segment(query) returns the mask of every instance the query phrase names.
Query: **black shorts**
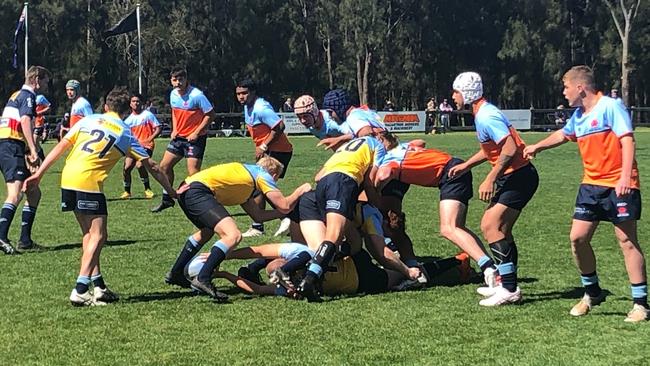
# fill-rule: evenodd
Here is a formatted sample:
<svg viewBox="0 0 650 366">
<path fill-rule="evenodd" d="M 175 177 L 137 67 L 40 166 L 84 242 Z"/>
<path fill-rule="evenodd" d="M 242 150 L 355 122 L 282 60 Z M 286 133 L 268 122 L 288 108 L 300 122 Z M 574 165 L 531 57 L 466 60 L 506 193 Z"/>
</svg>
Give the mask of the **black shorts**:
<svg viewBox="0 0 650 366">
<path fill-rule="evenodd" d="M 538 174 L 535 167 L 530 163 L 513 172 L 503 176 L 496 181 L 497 191 L 491 201 L 494 204 L 499 203 L 516 210 L 521 211 L 532 198 L 538 187 L 539 181 Z"/>
<path fill-rule="evenodd" d="M 581 184 L 577 195 L 573 219 L 592 222 L 597 221 L 608 221 L 615 224 L 627 221 L 640 219 L 642 209 L 641 200 L 641 195 L 639 189 L 633 189 L 630 194 L 623 197 L 617 197 L 614 188 L 587 184 Z"/>
<path fill-rule="evenodd" d="M 86 215 L 108 215 L 106 199 L 104 193 L 94 193 L 65 189 L 61 188 L 61 208 L 63 212 L 72 211 Z"/>
<path fill-rule="evenodd" d="M 312 220 L 325 221 L 325 218 L 319 210 L 316 198 L 316 191 L 311 191 L 306 193 L 301 196 L 293 211 L 287 215 L 291 220 L 297 223 L 303 221 Z"/>
<path fill-rule="evenodd" d="M 208 187 L 201 183 L 197 182 L 193 182 L 189 184 L 189 189 L 180 195 L 178 201 L 182 210 L 190 221 L 199 229 L 213 229 L 223 219 L 231 216 L 228 212 L 216 199 L 213 193 Z"/>
<path fill-rule="evenodd" d="M 280 178 L 284 178 L 286 173 L 288 169 L 288 167 L 292 157 L 292 152 L 281 152 L 269 151 L 267 154 L 271 157 L 275 158 L 277 160 L 281 163 L 283 164 L 284 168 L 282 174 L 278 177 Z"/>
<path fill-rule="evenodd" d="M 355 180 L 346 174 L 335 172 L 322 177 L 315 187 L 316 198 L 320 214 L 325 217 L 327 212 L 332 212 L 340 214 L 344 216 L 349 220 L 353 220 L 355 206 L 360 192 L 360 188 Z"/>
<path fill-rule="evenodd" d="M 26 166 L 25 157 L 25 143 L 19 140 L 8 138 L 4 139 L 0 139 L 0 167 L 6 183 L 10 183 L 16 181 L 23 181 L 31 175 Z"/>
<path fill-rule="evenodd" d="M 41 136 L 43 133 L 45 129 L 44 125 L 39 127 L 34 127 L 33 132 L 33 134 L 37 136 Z"/>
<path fill-rule="evenodd" d="M 451 168 L 464 162 L 463 160 L 456 158 L 452 158 L 445 166 L 442 172 L 442 176 L 439 183 L 440 195 L 440 200 L 456 200 L 468 205 L 469 200 L 473 197 L 473 189 L 472 185 L 473 177 L 471 171 L 468 171 L 462 175 L 451 178 L 448 177 L 448 173 Z"/>
<path fill-rule="evenodd" d="M 373 263 L 371 257 L 364 249 L 351 256 L 356 268 L 358 277 L 358 293 L 374 294 L 387 292 L 388 288 L 388 273 Z"/>
<path fill-rule="evenodd" d="M 150 158 L 153 158 L 153 150 L 154 152 L 153 148 L 144 148 L 144 149 L 147 153 Z"/>
<path fill-rule="evenodd" d="M 186 158 L 190 158 L 203 159 L 204 154 L 206 146 L 207 134 L 205 135 L 199 136 L 197 140 L 193 142 L 189 142 L 186 138 L 182 137 L 177 137 L 169 142 L 166 150 L 173 154 L 178 156 L 182 156 Z"/>
<path fill-rule="evenodd" d="M 381 194 L 383 196 L 389 196 L 396 197 L 402 200 L 410 188 L 410 184 L 399 181 L 400 180 L 393 179 L 387 184 L 383 187 Z"/>
</svg>

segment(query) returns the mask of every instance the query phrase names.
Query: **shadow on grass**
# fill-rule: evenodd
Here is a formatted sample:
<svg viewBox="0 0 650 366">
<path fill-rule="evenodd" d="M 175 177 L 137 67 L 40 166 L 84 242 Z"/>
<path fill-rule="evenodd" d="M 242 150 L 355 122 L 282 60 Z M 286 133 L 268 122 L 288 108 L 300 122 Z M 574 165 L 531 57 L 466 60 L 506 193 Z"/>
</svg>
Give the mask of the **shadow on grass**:
<svg viewBox="0 0 650 366">
<path fill-rule="evenodd" d="M 167 300 L 171 300 L 189 297 L 195 297 L 199 295 L 189 290 L 186 291 L 159 292 L 150 293 L 132 296 L 124 299 L 124 303 L 135 303 L 156 301 Z"/>
<path fill-rule="evenodd" d="M 124 199 L 117 197 L 119 198 L 109 198 L 105 200 L 108 202 L 124 202 L 142 200 L 147 200 L 151 201 L 151 199 L 148 199 L 144 197 L 132 197 L 128 199 Z"/>
<path fill-rule="evenodd" d="M 81 248 L 83 243 L 70 243 L 68 244 L 62 244 L 54 246 L 44 247 L 43 252 L 65 250 Z M 131 245 L 140 242 L 152 241 L 150 240 L 108 240 L 103 246 L 118 246 Z"/>
<path fill-rule="evenodd" d="M 524 298 L 521 303 L 523 304 L 532 303 L 543 301 L 548 301 L 560 299 L 580 299 L 584 295 L 585 291 L 583 287 L 575 287 L 562 291 L 555 291 L 544 293 L 535 293 L 525 294 Z M 603 289 L 606 295 L 604 296 L 608 297 L 612 295 L 612 294 L 609 290 Z"/>
</svg>

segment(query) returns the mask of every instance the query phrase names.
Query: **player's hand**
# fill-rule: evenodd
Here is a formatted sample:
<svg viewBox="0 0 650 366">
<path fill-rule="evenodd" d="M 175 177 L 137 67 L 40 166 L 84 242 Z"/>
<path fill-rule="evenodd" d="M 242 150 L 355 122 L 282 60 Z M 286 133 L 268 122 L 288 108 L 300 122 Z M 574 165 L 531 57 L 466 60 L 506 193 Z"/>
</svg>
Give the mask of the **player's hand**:
<svg viewBox="0 0 650 366">
<path fill-rule="evenodd" d="M 335 150 L 336 145 L 338 145 L 338 139 L 335 137 L 331 137 L 321 140 L 317 145 L 317 147 L 323 146 L 326 150 L 329 149 Z"/>
<path fill-rule="evenodd" d="M 190 134 L 187 138 L 188 142 L 195 142 L 198 138 L 198 133 L 194 133 Z"/>
<path fill-rule="evenodd" d="M 450 168 L 448 172 L 448 176 L 449 178 L 453 178 L 461 175 L 465 173 L 468 169 L 466 164 L 465 163 L 461 163 Z"/>
<path fill-rule="evenodd" d="M 259 147 L 256 147 L 255 150 L 255 159 L 258 160 L 262 158 L 266 153 L 267 152 Z"/>
<path fill-rule="evenodd" d="M 183 183 L 176 191 L 176 194 L 179 195 L 187 191 L 190 187 L 190 186 L 191 185 Z"/>
<path fill-rule="evenodd" d="M 29 190 L 33 187 L 37 186 L 40 182 L 41 177 L 37 174 L 33 174 L 24 181 L 22 187 L 22 192 L 25 192 Z"/>
<path fill-rule="evenodd" d="M 308 193 L 307 192 L 311 191 L 312 188 L 310 183 L 304 183 L 297 189 L 299 190 L 303 193 L 300 194 Z"/>
<path fill-rule="evenodd" d="M 170 191 L 168 191 L 167 194 L 168 194 L 170 198 L 175 199 L 177 199 L 178 195 L 178 193 L 174 190 Z"/>
<path fill-rule="evenodd" d="M 176 131 L 172 131 L 170 134 L 170 139 L 172 140 L 176 139 L 176 138 L 178 134 L 178 132 Z"/>
<path fill-rule="evenodd" d="M 621 177 L 617 183 L 616 187 L 615 188 L 615 192 L 617 197 L 622 197 L 627 195 L 631 193 L 632 188 L 631 186 L 630 179 L 625 177 Z"/>
<path fill-rule="evenodd" d="M 479 198 L 481 201 L 488 202 L 491 200 L 495 193 L 495 183 L 492 179 L 487 178 L 486 179 L 479 187 Z"/>
<path fill-rule="evenodd" d="M 408 268 L 408 275 L 409 279 L 414 280 L 416 280 L 421 274 L 420 268 L 416 267 L 410 267 L 412 268 Z"/>
<path fill-rule="evenodd" d="M 537 145 L 528 145 L 530 146 L 526 146 L 523 151 L 523 156 L 525 159 L 532 160 L 535 156 L 539 149 L 538 149 Z"/>
</svg>

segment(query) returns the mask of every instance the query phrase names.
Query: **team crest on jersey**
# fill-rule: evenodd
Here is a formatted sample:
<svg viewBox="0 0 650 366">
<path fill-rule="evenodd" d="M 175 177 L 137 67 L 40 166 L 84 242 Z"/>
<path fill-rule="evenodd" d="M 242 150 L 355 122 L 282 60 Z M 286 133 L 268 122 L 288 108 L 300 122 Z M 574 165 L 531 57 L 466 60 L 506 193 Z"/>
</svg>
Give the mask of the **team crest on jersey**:
<svg viewBox="0 0 650 366">
<path fill-rule="evenodd" d="M 329 209 L 333 209 L 337 210 L 340 209 L 341 205 L 340 201 L 334 200 L 328 200 L 326 203 L 326 210 Z"/>
</svg>

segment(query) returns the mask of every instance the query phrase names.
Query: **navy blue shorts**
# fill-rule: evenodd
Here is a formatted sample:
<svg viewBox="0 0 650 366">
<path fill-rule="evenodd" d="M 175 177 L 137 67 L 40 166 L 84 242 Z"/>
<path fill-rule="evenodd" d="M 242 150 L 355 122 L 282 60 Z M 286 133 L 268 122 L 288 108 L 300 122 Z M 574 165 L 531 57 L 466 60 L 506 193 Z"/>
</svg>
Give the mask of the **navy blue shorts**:
<svg viewBox="0 0 650 366">
<path fill-rule="evenodd" d="M 538 174 L 535 167 L 530 163 L 513 172 L 503 176 L 496 181 L 497 191 L 491 201 L 492 204 L 499 203 L 516 210 L 521 211 L 532 198 L 538 188 L 539 180 Z"/>
<path fill-rule="evenodd" d="M 403 199 L 405 195 L 408 191 L 410 187 L 410 184 L 402 182 L 396 179 L 393 179 L 386 184 L 382 190 L 381 193 L 382 196 L 389 196 L 396 197 L 401 200 Z"/>
<path fill-rule="evenodd" d="M 19 140 L 8 138 L 4 139 L 0 139 L 0 170 L 4 177 L 5 183 L 10 183 L 16 181 L 23 181 L 31 175 L 26 166 L 25 157 L 25 143 Z"/>
<path fill-rule="evenodd" d="M 355 180 L 346 174 L 335 172 L 322 177 L 317 184 L 315 192 L 319 211 L 324 218 L 327 213 L 332 212 L 340 214 L 344 216 L 349 220 L 353 220 L 355 206 L 360 192 L 360 188 Z"/>
<path fill-rule="evenodd" d="M 448 178 L 448 171 L 453 167 L 462 163 L 463 163 L 463 160 L 456 158 L 452 158 L 445 166 L 442 172 L 442 176 L 439 183 L 440 195 L 440 200 L 456 200 L 468 205 L 469 200 L 473 197 L 472 174 L 469 170 L 465 173 L 459 176 L 452 178 Z"/>
<path fill-rule="evenodd" d="M 213 229 L 223 219 L 230 216 L 225 207 L 218 202 L 214 196 L 213 192 L 208 187 L 201 183 L 197 182 L 193 182 L 189 184 L 189 189 L 180 195 L 178 201 L 181 208 L 188 219 L 199 229 Z"/>
<path fill-rule="evenodd" d="M 178 156 L 182 156 L 186 158 L 190 158 L 203 159 L 204 154 L 206 146 L 207 138 L 207 134 L 198 137 L 198 139 L 193 142 L 189 142 L 186 138 L 182 137 L 177 137 L 169 142 L 166 150 L 173 154 Z"/>
<path fill-rule="evenodd" d="M 90 215 L 108 215 L 107 204 L 105 196 L 103 193 L 95 193 L 72 190 L 61 188 L 61 205 L 62 211 L 73 211 L 81 214 Z"/>
<path fill-rule="evenodd" d="M 299 202 L 295 206 L 293 211 L 287 215 L 292 221 L 298 223 L 302 221 L 312 220 L 316 220 L 325 222 L 325 218 L 323 214 L 319 210 L 316 198 L 316 191 L 311 191 L 304 194 L 299 198 Z"/>
<path fill-rule="evenodd" d="M 614 224 L 632 220 L 639 220 L 641 215 L 642 208 L 641 203 L 641 195 L 639 190 L 633 189 L 631 193 L 623 197 L 617 197 L 614 188 L 587 184 L 581 184 L 577 196 L 573 218 L 577 220 L 593 222 L 598 221 L 608 221 Z"/>
</svg>

